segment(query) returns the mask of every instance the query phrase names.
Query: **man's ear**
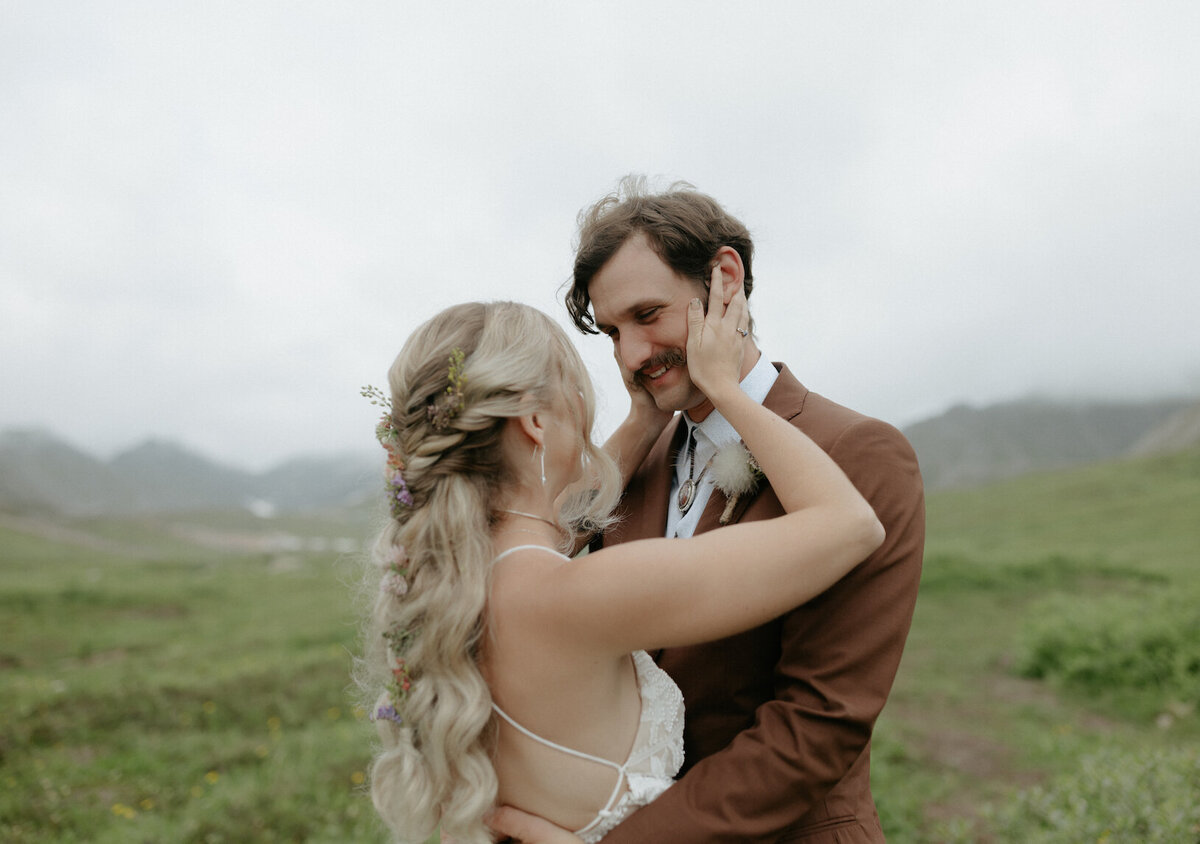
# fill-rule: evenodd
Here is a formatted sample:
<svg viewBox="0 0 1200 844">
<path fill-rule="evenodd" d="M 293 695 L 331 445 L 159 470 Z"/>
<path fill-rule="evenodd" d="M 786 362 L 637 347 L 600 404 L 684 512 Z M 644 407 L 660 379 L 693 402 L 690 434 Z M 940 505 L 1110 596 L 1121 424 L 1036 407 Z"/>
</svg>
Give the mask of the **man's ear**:
<svg viewBox="0 0 1200 844">
<path fill-rule="evenodd" d="M 745 272 L 740 254 L 730 246 L 722 246 L 714 257 L 713 266 L 719 268 L 721 272 L 722 294 L 723 302 L 727 306 L 744 281 Z"/>
</svg>

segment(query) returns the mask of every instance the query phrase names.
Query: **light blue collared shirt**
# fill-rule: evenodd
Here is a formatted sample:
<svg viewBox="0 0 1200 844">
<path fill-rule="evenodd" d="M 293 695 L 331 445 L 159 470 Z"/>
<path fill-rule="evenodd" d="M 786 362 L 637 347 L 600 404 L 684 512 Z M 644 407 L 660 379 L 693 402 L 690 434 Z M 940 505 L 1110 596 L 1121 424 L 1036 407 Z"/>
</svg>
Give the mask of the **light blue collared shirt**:
<svg viewBox="0 0 1200 844">
<path fill-rule="evenodd" d="M 691 537 L 711 495 L 713 483 L 709 473 L 705 473 L 698 486 L 695 499 L 686 515 L 680 513 L 677 503 L 678 490 L 690 474 L 686 436 L 676 458 L 675 472 L 670 494 L 666 530 L 666 537 Z M 696 438 L 693 478 L 699 476 L 708 462 L 722 446 L 739 441 L 740 437 L 731 424 L 714 408 L 700 423 L 695 423 L 684 412 L 683 420 L 690 434 Z M 760 353 L 759 360 L 739 385 L 744 393 L 761 405 L 779 375 L 766 354 Z"/>
</svg>

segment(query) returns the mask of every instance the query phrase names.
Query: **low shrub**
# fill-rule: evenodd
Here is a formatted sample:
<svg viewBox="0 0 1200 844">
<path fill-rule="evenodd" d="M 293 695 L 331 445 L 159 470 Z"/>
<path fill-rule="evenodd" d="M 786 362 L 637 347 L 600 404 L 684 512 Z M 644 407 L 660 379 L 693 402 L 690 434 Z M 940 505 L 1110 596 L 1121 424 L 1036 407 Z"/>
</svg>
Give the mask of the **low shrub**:
<svg viewBox="0 0 1200 844">
<path fill-rule="evenodd" d="M 1136 717 L 1162 712 L 1167 707 L 1188 709 L 1200 701 L 1200 594 L 1158 593 L 1148 597 L 1112 596 L 1085 600 L 1056 595 L 1038 604 L 1025 628 L 1017 668 L 1024 676 L 1053 680 L 1061 686 L 1102 700 L 1125 701 L 1126 713 Z"/>
<path fill-rule="evenodd" d="M 1053 589 L 1074 590 L 1084 583 L 1097 583 L 1109 586 L 1120 583 L 1156 585 L 1167 583 L 1167 578 L 1162 574 L 1129 566 L 1115 565 L 1100 559 L 1078 558 L 1055 553 L 1033 559 L 1001 563 L 981 561 L 966 555 L 950 553 L 932 553 L 924 562 L 920 589 L 923 593 L 951 591 L 990 592 L 1024 592 Z"/>
<path fill-rule="evenodd" d="M 1108 748 L 1083 758 L 1077 770 L 1059 776 L 1048 785 L 1035 787 L 1018 793 L 1012 802 L 989 812 L 988 825 L 997 840 L 1029 842 L 1138 842 L 1142 844 L 1171 844 L 1200 841 L 1200 752 L 1190 748 L 1137 754 Z"/>
</svg>

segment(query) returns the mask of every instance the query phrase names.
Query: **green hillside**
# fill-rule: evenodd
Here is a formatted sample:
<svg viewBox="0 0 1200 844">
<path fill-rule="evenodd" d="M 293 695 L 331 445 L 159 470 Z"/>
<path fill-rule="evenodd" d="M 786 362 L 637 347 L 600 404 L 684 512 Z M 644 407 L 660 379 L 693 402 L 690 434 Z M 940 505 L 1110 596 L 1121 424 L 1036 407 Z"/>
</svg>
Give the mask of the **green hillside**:
<svg viewBox="0 0 1200 844">
<path fill-rule="evenodd" d="M 921 594 L 900 676 L 876 734 L 875 791 L 891 841 L 1200 841 L 1200 731 L 1200 535 L 1200 450 L 1186 453 L 1027 476 L 981 488 L 933 494 L 928 501 L 928 542 Z"/>
<path fill-rule="evenodd" d="M 105 519 L 42 522 L 0 515 L 0 841 L 384 841 L 361 789 L 372 732 L 347 692 L 356 634 L 351 598 L 357 562 L 345 543 L 370 529 L 361 513 L 286 521 Z M 877 730 L 874 757 L 875 793 L 890 842 L 1077 841 L 1196 842 L 1200 837 L 1200 616 L 1200 450 L 1170 457 L 1097 465 L 930 496 L 926 569 L 914 626 L 894 693 Z"/>
<path fill-rule="evenodd" d="M 1178 454 L 1097 464 L 1068 471 L 1031 475 L 981 488 L 932 494 L 928 502 L 930 550 L 933 556 L 967 552 L 980 563 L 1010 563 L 1038 555 L 1057 554 L 1072 558 L 1102 558 L 1112 565 L 1133 565 L 1145 570 L 1185 579 L 1200 577 L 1200 449 Z"/>
</svg>

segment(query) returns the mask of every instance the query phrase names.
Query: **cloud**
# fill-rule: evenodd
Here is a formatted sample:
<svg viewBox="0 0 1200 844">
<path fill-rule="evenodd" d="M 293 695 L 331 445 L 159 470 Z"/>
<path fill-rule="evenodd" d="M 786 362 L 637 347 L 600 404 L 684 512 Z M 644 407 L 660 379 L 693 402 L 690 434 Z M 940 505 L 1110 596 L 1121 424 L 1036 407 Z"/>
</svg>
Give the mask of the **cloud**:
<svg viewBox="0 0 1200 844">
<path fill-rule="evenodd" d="M 409 331 L 440 308 L 468 298 L 513 298 L 545 309 L 567 324 L 556 290 L 569 273 L 575 213 L 631 171 L 688 179 L 744 218 L 757 238 L 755 310 L 763 347 L 823 394 L 900 423 L 965 399 L 982 403 L 1030 391 L 1129 392 L 1195 389 L 1200 370 L 1196 230 L 1200 215 L 1200 172 L 1187 141 L 1200 129 L 1200 96 L 1189 83 L 1200 65 L 1188 38 L 1200 13 L 1186 3 L 1117 4 L 1017 3 L 1001 7 L 851 4 L 820 9 L 782 2 L 735 8 L 713 2 L 470 5 L 265 3 L 192 6 L 18 2 L 0 36 L 0 106 L 10 118 L 0 133 L 0 281 L 0 426 L 42 423 L 104 451 L 151 433 L 179 438 L 216 456 L 260 467 L 295 452 L 368 446 L 373 412 L 356 394 L 361 382 L 378 382 Z M 613 427 L 626 402 L 603 340 L 577 337 L 607 406 L 600 427 Z"/>
</svg>

